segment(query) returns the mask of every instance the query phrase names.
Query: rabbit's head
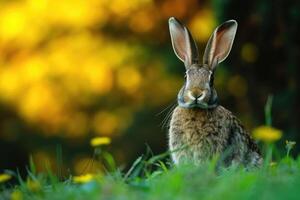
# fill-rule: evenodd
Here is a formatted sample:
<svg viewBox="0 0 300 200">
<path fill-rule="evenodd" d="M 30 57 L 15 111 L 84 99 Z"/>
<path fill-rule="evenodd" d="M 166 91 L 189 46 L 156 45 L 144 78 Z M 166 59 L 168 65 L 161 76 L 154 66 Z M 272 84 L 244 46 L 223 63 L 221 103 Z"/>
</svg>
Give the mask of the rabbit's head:
<svg viewBox="0 0 300 200">
<path fill-rule="evenodd" d="M 192 108 L 196 107 L 204 109 L 212 108 L 217 106 L 217 94 L 213 84 L 215 67 L 227 57 L 231 49 L 237 28 L 237 22 L 234 20 L 230 20 L 225 22 L 215 29 L 208 42 L 204 54 L 202 63 L 199 62 L 199 55 L 197 46 L 192 36 L 187 28 L 181 24 L 178 20 L 173 17 L 169 18 L 169 26 L 171 37 L 172 45 L 175 53 L 178 58 L 183 61 L 186 69 L 185 83 L 178 94 L 178 105 L 185 108 Z"/>
</svg>

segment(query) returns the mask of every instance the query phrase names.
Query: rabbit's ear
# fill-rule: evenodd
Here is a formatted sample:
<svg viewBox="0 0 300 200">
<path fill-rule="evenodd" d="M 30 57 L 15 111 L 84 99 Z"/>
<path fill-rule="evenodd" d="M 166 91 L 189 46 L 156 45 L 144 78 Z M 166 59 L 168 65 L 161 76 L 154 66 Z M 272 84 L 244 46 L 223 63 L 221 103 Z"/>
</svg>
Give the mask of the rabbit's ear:
<svg viewBox="0 0 300 200">
<path fill-rule="evenodd" d="M 204 55 L 203 60 L 203 64 L 204 64 L 208 65 L 211 69 L 215 69 L 216 65 L 224 61 L 229 54 L 234 40 L 237 28 L 237 22 L 234 20 L 229 20 L 217 27 L 211 36 L 207 44 Z"/>
<path fill-rule="evenodd" d="M 198 52 L 197 47 L 188 29 L 184 26 L 176 19 L 172 16 L 169 20 L 169 27 L 171 38 L 173 48 L 176 55 L 180 60 L 184 62 L 186 67 L 187 67 L 195 63 L 198 63 L 199 59 L 199 55 Z"/>
</svg>

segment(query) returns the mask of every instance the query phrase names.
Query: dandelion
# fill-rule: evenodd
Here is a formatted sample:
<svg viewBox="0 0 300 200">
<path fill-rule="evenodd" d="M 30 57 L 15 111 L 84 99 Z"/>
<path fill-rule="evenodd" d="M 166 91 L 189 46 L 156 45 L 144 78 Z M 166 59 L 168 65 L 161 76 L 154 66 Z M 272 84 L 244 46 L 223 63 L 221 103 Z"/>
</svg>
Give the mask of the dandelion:
<svg viewBox="0 0 300 200">
<path fill-rule="evenodd" d="M 269 126 L 260 126 L 253 130 L 253 137 L 258 140 L 261 140 L 267 143 L 275 142 L 275 141 L 279 140 L 282 136 L 282 131 Z"/>
<path fill-rule="evenodd" d="M 11 200 L 22 200 L 23 199 L 23 195 L 21 191 L 19 190 L 14 190 L 11 194 Z"/>
<path fill-rule="evenodd" d="M 88 173 L 88 174 L 78 176 L 74 176 L 73 178 L 73 182 L 76 183 L 86 183 L 92 181 L 94 179 L 94 175 Z"/>
<path fill-rule="evenodd" d="M 7 174 L 0 174 L 0 183 L 3 183 L 11 179 L 12 178 L 11 175 Z"/>
<path fill-rule="evenodd" d="M 104 145 L 107 145 L 111 143 L 111 139 L 108 137 L 97 137 L 93 138 L 90 142 L 90 143 L 92 147 L 96 147 Z"/>
<path fill-rule="evenodd" d="M 286 146 L 285 146 L 287 150 L 287 158 L 289 155 L 292 148 L 293 150 L 293 148 L 296 144 L 296 142 L 294 141 L 290 141 L 286 140 Z"/>
<path fill-rule="evenodd" d="M 286 141 L 286 148 L 288 149 L 292 149 L 296 144 L 296 142 L 294 141 L 290 141 L 286 140 L 285 143 Z"/>
</svg>

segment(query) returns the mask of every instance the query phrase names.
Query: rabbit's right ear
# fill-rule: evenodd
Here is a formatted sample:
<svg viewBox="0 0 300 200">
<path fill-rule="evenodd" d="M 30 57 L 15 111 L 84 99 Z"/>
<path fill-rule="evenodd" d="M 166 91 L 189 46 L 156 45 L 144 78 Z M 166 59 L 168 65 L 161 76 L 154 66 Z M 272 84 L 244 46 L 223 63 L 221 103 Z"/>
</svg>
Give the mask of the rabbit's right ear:
<svg viewBox="0 0 300 200">
<path fill-rule="evenodd" d="M 211 69 L 212 71 L 216 66 L 216 65 L 226 59 L 226 58 L 229 54 L 234 40 L 237 28 L 237 22 L 234 20 L 230 20 L 225 22 L 215 29 L 208 42 L 206 47 L 203 59 L 203 64 L 204 64 L 208 65 Z"/>
<path fill-rule="evenodd" d="M 197 47 L 190 33 L 187 28 L 180 23 L 176 18 L 172 17 L 169 20 L 169 27 L 171 38 L 173 48 L 176 55 L 179 59 L 185 63 L 186 68 L 195 63 L 198 63 L 199 59 L 199 55 L 198 52 Z"/>
</svg>

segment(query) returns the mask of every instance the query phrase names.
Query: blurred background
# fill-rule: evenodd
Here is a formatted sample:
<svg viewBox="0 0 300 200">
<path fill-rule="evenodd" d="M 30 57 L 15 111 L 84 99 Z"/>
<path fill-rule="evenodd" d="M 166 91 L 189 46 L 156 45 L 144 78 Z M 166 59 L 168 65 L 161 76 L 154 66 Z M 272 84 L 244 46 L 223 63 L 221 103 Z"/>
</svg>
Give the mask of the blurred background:
<svg viewBox="0 0 300 200">
<path fill-rule="evenodd" d="M 90 145 L 91 138 L 101 136 L 111 137 L 112 143 L 106 148 L 115 158 L 118 166 L 128 167 L 134 159 L 145 152 L 147 144 L 156 155 L 167 150 L 167 126 L 168 106 L 176 103 L 176 95 L 184 80 L 184 65 L 176 58 L 171 46 L 167 21 L 170 16 L 175 16 L 188 26 L 198 43 L 200 52 L 203 53 L 208 38 L 217 25 L 228 19 L 236 19 L 239 24 L 237 35 L 230 56 L 217 69 L 215 81 L 221 104 L 235 113 L 250 131 L 264 123 L 264 108 L 268 95 L 274 94 L 273 111 L 273 126 L 283 131 L 283 139 L 276 144 L 283 150 L 285 138 L 300 142 L 299 128 L 300 102 L 299 95 L 300 39 L 300 3 L 286 1 L 192 0 L 89 0 L 0 0 L 0 169 L 18 169 L 24 173 L 31 154 L 39 170 L 45 170 L 45 163 L 49 163 L 54 170 L 57 166 L 57 152 L 61 152 L 63 169 L 68 172 L 80 174 L 92 157 L 93 149 Z M 95 163 L 88 171 L 96 170 L 101 163 Z M 300 149 L 300 145 L 297 145 L 295 155 Z"/>
</svg>

